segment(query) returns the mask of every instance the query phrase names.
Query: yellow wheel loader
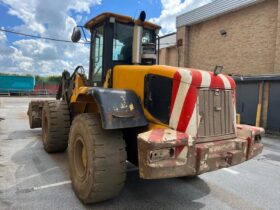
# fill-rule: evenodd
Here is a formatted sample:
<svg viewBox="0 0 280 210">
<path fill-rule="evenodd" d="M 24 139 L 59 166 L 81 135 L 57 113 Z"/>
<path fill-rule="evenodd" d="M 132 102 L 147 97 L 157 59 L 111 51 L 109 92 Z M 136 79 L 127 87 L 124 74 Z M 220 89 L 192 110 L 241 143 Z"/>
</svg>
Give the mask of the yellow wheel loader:
<svg viewBox="0 0 280 210">
<path fill-rule="evenodd" d="M 42 127 L 43 146 L 48 153 L 68 151 L 68 155 L 72 185 L 76 195 L 84 203 L 93 203 L 113 198 L 120 193 L 124 185 L 126 177 L 126 161 L 131 162 L 139 168 L 139 176 L 144 179 L 157 179 L 188 176 L 195 176 L 203 173 L 238 164 L 250 159 L 260 153 L 263 147 L 261 140 L 264 130 L 258 127 L 236 124 L 235 95 L 235 81 L 230 77 L 221 73 L 222 67 L 218 66 L 211 72 L 190 68 L 184 68 L 156 65 L 158 48 L 157 35 L 160 27 L 145 20 L 146 13 L 142 12 L 136 21 L 130 17 L 111 13 L 103 13 L 88 21 L 84 27 L 91 32 L 89 71 L 87 76 L 82 66 L 78 66 L 71 75 L 66 70 L 62 74 L 62 78 L 56 100 L 46 101 L 31 101 L 28 112 L 31 128 Z M 75 27 L 71 38 L 73 42 L 78 42 L 82 35 L 80 28 Z"/>
</svg>

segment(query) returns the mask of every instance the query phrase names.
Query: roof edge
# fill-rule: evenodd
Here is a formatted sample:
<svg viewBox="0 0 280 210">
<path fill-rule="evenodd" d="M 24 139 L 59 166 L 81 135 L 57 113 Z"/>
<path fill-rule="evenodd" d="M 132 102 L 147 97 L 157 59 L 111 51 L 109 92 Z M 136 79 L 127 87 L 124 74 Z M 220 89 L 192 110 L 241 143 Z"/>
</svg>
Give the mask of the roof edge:
<svg viewBox="0 0 280 210">
<path fill-rule="evenodd" d="M 189 26 L 197 24 L 223 15 L 243 9 L 260 3 L 265 1 L 267 0 L 230 0 L 232 1 L 224 0 L 216 0 L 212 2 L 185 13 L 180 15 L 176 17 L 176 27 L 178 28 L 184 26 Z"/>
<path fill-rule="evenodd" d="M 174 35 L 178 32 L 173 32 L 159 37 L 160 39 L 163 38 Z"/>
<path fill-rule="evenodd" d="M 125 23 L 134 23 L 135 20 L 132 17 L 118 14 L 109 12 L 105 12 L 100 14 L 86 22 L 84 26 L 85 28 L 90 29 L 94 26 L 102 22 L 107 18 L 112 17 L 114 17 L 117 21 Z M 143 23 L 143 27 L 145 28 L 152 29 L 158 29 L 162 28 L 160 26 L 155 24 L 151 22 L 146 21 Z"/>
</svg>

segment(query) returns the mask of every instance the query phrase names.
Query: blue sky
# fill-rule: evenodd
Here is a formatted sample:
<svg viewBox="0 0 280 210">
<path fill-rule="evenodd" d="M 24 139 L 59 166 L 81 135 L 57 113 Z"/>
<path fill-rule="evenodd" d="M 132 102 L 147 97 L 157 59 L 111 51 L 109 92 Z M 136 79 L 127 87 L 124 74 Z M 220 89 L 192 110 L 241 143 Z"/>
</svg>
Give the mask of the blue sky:
<svg viewBox="0 0 280 210">
<path fill-rule="evenodd" d="M 162 26 L 161 35 L 176 31 L 175 22 L 176 16 L 210 2 L 212 0 L 55 0 L 0 0 L 0 28 L 24 33 L 69 40 L 71 35 L 72 29 L 75 25 L 82 25 L 91 18 L 103 12 L 112 12 L 131 16 L 137 18 L 140 11 L 145 10 L 147 14 L 147 19 Z M 88 46 L 78 44 L 66 43 L 60 43 L 14 35 L 0 32 L 0 72 L 10 73 L 35 74 L 47 75 L 52 74 L 60 74 L 65 68 L 71 72 L 77 65 L 82 65 L 88 68 L 88 57 L 89 51 Z"/>
</svg>

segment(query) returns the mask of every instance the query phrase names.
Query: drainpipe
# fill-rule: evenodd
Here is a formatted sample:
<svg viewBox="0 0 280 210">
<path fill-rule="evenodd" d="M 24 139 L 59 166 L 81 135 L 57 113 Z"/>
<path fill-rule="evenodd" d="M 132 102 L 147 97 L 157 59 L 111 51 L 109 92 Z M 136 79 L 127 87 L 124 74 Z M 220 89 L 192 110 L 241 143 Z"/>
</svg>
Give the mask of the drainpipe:
<svg viewBox="0 0 280 210">
<path fill-rule="evenodd" d="M 256 127 L 260 127 L 261 122 L 262 106 L 263 93 L 264 85 L 264 81 L 262 81 L 259 85 L 259 92 L 258 103 L 257 107 L 256 122 Z"/>
</svg>

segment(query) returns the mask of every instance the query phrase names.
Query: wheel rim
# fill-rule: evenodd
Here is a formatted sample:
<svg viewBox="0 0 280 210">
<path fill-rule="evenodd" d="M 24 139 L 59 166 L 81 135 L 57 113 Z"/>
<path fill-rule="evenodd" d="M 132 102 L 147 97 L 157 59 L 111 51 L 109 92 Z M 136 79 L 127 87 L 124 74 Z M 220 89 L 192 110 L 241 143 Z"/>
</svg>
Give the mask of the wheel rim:
<svg viewBox="0 0 280 210">
<path fill-rule="evenodd" d="M 77 174 L 80 178 L 82 178 L 84 177 L 86 173 L 87 161 L 87 155 L 86 148 L 83 142 L 84 142 L 82 137 L 80 136 L 76 138 L 74 150 L 74 158 L 75 170 Z"/>
</svg>

